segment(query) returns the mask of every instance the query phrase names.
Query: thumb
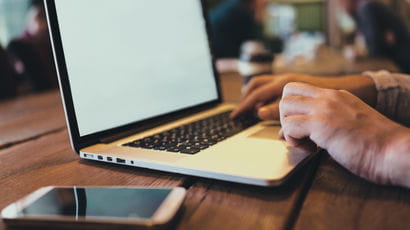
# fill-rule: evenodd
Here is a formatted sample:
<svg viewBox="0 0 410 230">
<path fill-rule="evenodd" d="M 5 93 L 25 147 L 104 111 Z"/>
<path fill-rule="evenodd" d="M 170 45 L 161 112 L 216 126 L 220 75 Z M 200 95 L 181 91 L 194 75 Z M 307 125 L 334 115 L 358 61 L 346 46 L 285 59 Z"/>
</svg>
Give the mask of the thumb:
<svg viewBox="0 0 410 230">
<path fill-rule="evenodd" d="M 276 102 L 275 103 L 264 106 L 258 109 L 258 116 L 263 120 L 279 120 L 280 117 L 279 112 L 279 104 L 280 103 Z"/>
</svg>

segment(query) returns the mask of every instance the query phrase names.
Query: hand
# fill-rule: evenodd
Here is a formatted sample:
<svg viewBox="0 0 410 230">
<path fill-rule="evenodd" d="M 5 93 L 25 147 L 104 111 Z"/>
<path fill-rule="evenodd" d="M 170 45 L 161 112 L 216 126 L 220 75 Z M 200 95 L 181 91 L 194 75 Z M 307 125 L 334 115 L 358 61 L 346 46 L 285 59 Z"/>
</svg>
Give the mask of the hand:
<svg viewBox="0 0 410 230">
<path fill-rule="evenodd" d="M 281 96 L 283 88 L 290 81 L 293 76 L 298 76 L 300 75 L 286 74 L 280 75 L 266 75 L 253 78 L 246 87 L 241 99 L 241 104 L 232 112 L 231 116 L 232 118 L 236 117 L 245 112 L 251 110 L 257 110 L 259 118 L 266 120 L 279 120 L 279 103 L 275 102 Z"/>
<path fill-rule="evenodd" d="M 302 82 L 325 88 L 340 89 L 348 90 L 372 106 L 376 103 L 377 93 L 373 80 L 371 78 L 361 75 L 357 75 L 341 77 L 335 77 L 331 78 L 327 77 L 320 77 L 303 74 L 282 74 L 280 75 L 267 75 L 253 78 L 249 83 L 244 92 L 240 104 L 237 109 L 232 112 L 231 117 L 232 119 L 247 111 L 256 110 L 260 118 L 264 120 L 279 120 L 279 105 L 278 100 L 282 94 L 283 88 L 288 82 Z"/>
<path fill-rule="evenodd" d="M 405 157 L 406 167 L 410 165 L 408 150 L 404 150 L 404 155 L 398 155 L 397 146 L 391 149 L 399 139 L 403 140 L 403 136 L 410 140 L 410 130 L 391 121 L 347 91 L 341 90 L 324 89 L 302 83 L 290 83 L 285 86 L 280 104 L 280 115 L 282 126 L 281 134 L 290 145 L 311 152 L 313 143 L 326 150 L 334 159 L 353 173 L 377 183 L 388 184 L 406 184 L 397 179 L 394 173 L 398 171 L 404 172 L 396 166 L 403 163 L 402 157 Z M 404 173 L 409 174 L 409 168 L 405 168 Z M 399 143 L 406 143 L 409 148 L 408 141 Z"/>
</svg>

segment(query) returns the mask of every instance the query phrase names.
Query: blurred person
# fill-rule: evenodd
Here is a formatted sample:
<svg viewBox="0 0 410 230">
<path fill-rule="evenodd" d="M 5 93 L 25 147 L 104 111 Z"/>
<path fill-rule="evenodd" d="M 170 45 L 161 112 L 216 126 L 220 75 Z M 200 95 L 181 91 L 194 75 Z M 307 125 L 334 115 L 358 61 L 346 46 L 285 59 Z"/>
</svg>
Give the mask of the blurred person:
<svg viewBox="0 0 410 230">
<path fill-rule="evenodd" d="M 213 38 L 212 43 L 214 50 L 214 56 L 218 58 L 229 57 L 239 57 L 241 44 L 246 41 L 251 40 L 260 40 L 262 37 L 262 25 L 265 9 L 267 4 L 266 0 L 225 0 L 210 11 L 210 19 L 211 33 Z"/>
<path fill-rule="evenodd" d="M 43 40 L 48 39 L 48 24 L 46 18 L 45 10 L 42 1 L 32 1 L 31 6 L 27 15 L 27 18 L 26 27 L 22 35 L 21 34 L 21 38 L 29 38 Z"/>
<path fill-rule="evenodd" d="M 374 57 L 386 57 L 390 59 L 398 65 L 404 73 L 410 74 L 410 34 L 401 18 L 381 1 L 373 0 L 339 0 L 339 1 L 347 13 L 352 16 L 356 23 L 359 31 L 364 37 L 370 55 Z"/>
<path fill-rule="evenodd" d="M 56 71 L 54 65 L 50 39 L 49 40 L 48 26 L 43 2 L 35 0 L 32 3 L 29 11 L 27 15 L 27 21 L 25 29 L 21 36 L 11 41 L 7 48 L 13 57 L 14 67 L 17 73 L 26 81 L 28 81 L 34 91 L 39 91 L 51 89 L 57 87 L 57 82 Z"/>
<path fill-rule="evenodd" d="M 7 54 L 5 50 L 0 46 L 0 99 L 8 98 L 11 97 L 16 96 L 17 92 L 16 78 L 15 73 L 10 62 Z"/>
<path fill-rule="evenodd" d="M 313 151 L 318 147 L 326 149 L 333 158 L 350 171 L 360 176 L 376 183 L 398 185 L 410 187 L 410 129 L 392 121 L 392 119 L 405 125 L 410 126 L 410 75 L 396 74 L 384 71 L 366 72 L 361 75 L 356 75 L 334 78 L 326 78 L 302 74 L 293 74 L 262 76 L 252 79 L 245 91 L 240 105 L 231 115 L 232 119 L 249 110 L 256 110 L 260 118 L 266 120 L 280 119 L 282 127 L 281 134 L 290 145 L 308 151 Z M 282 101 L 276 100 L 282 96 Z"/>
</svg>

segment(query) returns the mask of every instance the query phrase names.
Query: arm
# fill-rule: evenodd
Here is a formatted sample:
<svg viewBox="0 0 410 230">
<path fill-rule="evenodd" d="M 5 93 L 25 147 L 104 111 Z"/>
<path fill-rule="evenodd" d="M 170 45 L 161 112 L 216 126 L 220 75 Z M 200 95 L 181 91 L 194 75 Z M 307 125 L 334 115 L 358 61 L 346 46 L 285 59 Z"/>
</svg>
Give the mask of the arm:
<svg viewBox="0 0 410 230">
<path fill-rule="evenodd" d="M 398 74 L 393 74 L 387 71 L 380 71 L 376 72 L 366 72 L 363 74 L 371 77 L 375 84 L 377 91 L 377 102 L 375 107 L 378 111 L 392 119 L 406 125 L 410 125 L 410 75 Z"/>
<path fill-rule="evenodd" d="M 410 187 L 410 129 L 393 122 L 382 115 L 347 91 L 341 90 L 324 89 L 301 83 L 291 83 L 285 86 L 280 106 L 280 115 L 282 126 L 281 134 L 291 146 L 310 151 L 313 143 L 327 150 L 333 158 L 350 171 L 362 177 L 377 183 L 398 185 Z"/>
<path fill-rule="evenodd" d="M 391 183 L 397 185 L 401 185 L 406 186 L 410 188 L 410 177 L 409 173 L 410 169 L 410 129 L 402 129 L 396 133 L 395 137 L 391 138 L 391 142 L 387 145 L 385 156 L 386 154 L 386 164 L 390 165 L 388 175 L 389 173 Z"/>
</svg>

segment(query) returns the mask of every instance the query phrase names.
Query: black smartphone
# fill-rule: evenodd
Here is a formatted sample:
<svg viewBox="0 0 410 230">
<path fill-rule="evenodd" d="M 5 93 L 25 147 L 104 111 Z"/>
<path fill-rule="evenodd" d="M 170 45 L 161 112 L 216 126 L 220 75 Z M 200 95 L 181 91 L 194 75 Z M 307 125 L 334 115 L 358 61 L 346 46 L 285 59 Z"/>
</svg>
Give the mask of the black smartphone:
<svg viewBox="0 0 410 230">
<path fill-rule="evenodd" d="M 56 227 L 68 229 L 72 227 L 77 228 L 91 229 L 103 226 L 105 228 L 131 227 L 140 229 L 151 228 L 164 228 L 169 224 L 180 208 L 183 202 L 186 192 L 184 188 L 151 188 L 129 187 L 45 187 L 36 191 L 8 206 L 2 210 L 1 216 L 7 226 L 40 227 L 41 228 Z"/>
</svg>

